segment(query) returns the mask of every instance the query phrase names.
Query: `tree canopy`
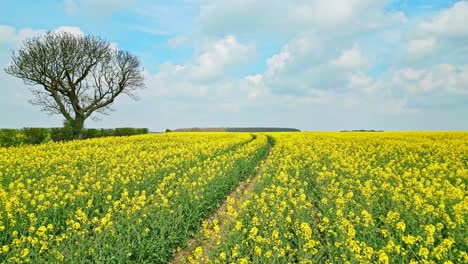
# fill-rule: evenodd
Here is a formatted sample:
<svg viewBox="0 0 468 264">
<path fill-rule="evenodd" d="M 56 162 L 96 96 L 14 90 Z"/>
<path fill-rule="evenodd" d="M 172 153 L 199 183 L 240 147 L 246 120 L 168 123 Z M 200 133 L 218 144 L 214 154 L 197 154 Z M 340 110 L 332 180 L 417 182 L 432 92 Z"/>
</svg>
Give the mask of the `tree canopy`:
<svg viewBox="0 0 468 264">
<path fill-rule="evenodd" d="M 96 118 L 95 113 L 107 114 L 112 110 L 111 106 L 120 94 L 125 94 L 136 99 L 135 91 L 144 87 L 143 69 L 138 58 L 126 51 L 116 49 L 107 41 L 99 37 L 87 35 L 77 35 L 65 32 L 49 32 L 44 35 L 31 38 L 25 41 L 20 49 L 12 54 L 12 64 L 5 69 L 7 73 L 22 79 L 27 84 L 32 86 L 31 90 L 34 96 L 30 103 L 41 106 L 43 110 L 50 114 L 61 114 L 72 127 L 76 136 L 80 137 L 86 118 Z"/>
</svg>

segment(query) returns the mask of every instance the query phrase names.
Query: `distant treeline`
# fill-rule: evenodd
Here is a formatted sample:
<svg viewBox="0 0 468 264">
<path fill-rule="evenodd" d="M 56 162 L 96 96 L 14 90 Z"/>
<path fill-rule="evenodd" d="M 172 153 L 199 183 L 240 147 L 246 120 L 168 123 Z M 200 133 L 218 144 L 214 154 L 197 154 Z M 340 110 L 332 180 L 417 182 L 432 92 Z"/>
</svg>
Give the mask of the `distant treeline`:
<svg viewBox="0 0 468 264">
<path fill-rule="evenodd" d="M 298 129 L 292 128 L 288 128 L 266 127 L 239 127 L 217 128 L 200 128 L 196 127 L 194 128 L 181 128 L 172 130 L 168 129 L 167 128 L 166 132 L 300 132 L 300 130 Z"/>
<path fill-rule="evenodd" d="M 342 130 L 339 132 L 384 132 L 384 130 L 369 130 L 362 129 L 358 130 Z"/>
<path fill-rule="evenodd" d="M 27 144 L 40 144 L 52 141 L 66 141 L 74 139 L 72 130 L 68 127 L 61 128 L 57 127 L 58 128 L 33 128 L 11 129 L 0 129 L 0 147 L 5 147 L 22 145 Z M 148 128 L 131 128 L 123 127 L 125 128 L 105 129 L 98 129 L 92 128 L 84 129 L 82 135 L 82 139 L 115 136 L 128 136 L 148 133 Z"/>
</svg>

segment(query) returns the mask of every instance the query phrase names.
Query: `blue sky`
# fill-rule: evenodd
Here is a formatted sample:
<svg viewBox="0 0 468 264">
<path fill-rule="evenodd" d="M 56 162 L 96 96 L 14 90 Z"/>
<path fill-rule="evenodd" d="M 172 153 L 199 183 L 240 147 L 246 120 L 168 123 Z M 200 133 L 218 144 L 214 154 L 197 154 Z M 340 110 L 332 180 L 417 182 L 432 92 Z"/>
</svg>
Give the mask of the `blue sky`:
<svg viewBox="0 0 468 264">
<path fill-rule="evenodd" d="M 140 100 L 134 101 L 123 96 L 114 105 L 115 111 L 108 116 L 102 116 L 99 121 L 87 120 L 86 127 L 147 127 L 155 131 L 171 128 L 200 126 L 270 126 L 293 127 L 306 130 L 374 129 L 395 130 L 468 130 L 468 26 L 468 1 L 378 0 L 327 1 L 307 0 L 288 1 L 270 0 L 182 0 L 173 1 L 87 0 L 13 1 L 1 0 L 0 5 L 0 65 L 3 69 L 10 63 L 12 50 L 17 50 L 25 39 L 48 31 L 61 30 L 79 34 L 99 35 L 118 47 L 140 56 L 144 69 L 146 89 L 139 92 Z M 1 71 L 0 127 L 39 127 L 61 126 L 62 116 L 50 116 L 27 102 L 32 96 L 29 90 L 41 88 L 25 86 L 21 81 Z"/>
</svg>

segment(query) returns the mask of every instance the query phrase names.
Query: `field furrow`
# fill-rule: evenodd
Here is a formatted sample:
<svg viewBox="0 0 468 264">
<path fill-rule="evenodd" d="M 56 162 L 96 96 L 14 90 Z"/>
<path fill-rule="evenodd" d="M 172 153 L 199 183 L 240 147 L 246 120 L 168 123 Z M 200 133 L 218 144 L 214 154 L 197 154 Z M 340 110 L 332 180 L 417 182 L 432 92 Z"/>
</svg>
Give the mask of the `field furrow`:
<svg viewBox="0 0 468 264">
<path fill-rule="evenodd" d="M 255 170 L 256 173 L 251 175 L 240 182 L 235 190 L 228 195 L 221 206 L 208 218 L 203 221 L 203 229 L 193 238 L 189 242 L 188 247 L 179 251 L 171 263 L 184 263 L 188 260 L 193 261 L 193 257 L 189 255 L 195 250 L 203 252 L 205 256 L 209 255 L 211 251 L 217 249 L 224 238 L 226 232 L 233 223 L 234 218 L 231 218 L 230 213 L 239 209 L 243 202 L 250 198 L 255 184 L 258 179 L 262 177 L 264 171 L 268 166 L 269 158 L 273 145 L 273 141 L 271 137 L 268 137 L 268 151 L 258 165 Z"/>
<path fill-rule="evenodd" d="M 174 253 L 177 246 L 181 246 L 200 224 L 202 218 L 211 213 L 244 175 L 248 174 L 267 147 L 266 138 L 257 138 L 247 134 L 229 135 L 225 133 L 216 133 L 203 136 L 188 133 L 183 136 L 179 134 L 91 140 L 61 144 L 50 144 L 42 146 L 1 149 L 3 159 L 0 168 L 0 174 L 3 184 L 0 191 L 2 237 L 0 242 L 3 246 L 1 258 L 8 261 L 30 260 L 34 262 L 53 261 L 77 262 L 96 261 L 114 261 L 121 262 L 134 261 L 167 262 Z"/>
<path fill-rule="evenodd" d="M 468 133 L 442 132 L 385 133 L 273 133 L 269 134 L 225 133 L 174 133 L 97 139 L 0 149 L 0 262 L 73 263 L 295 263 L 467 263 L 468 179 Z"/>
<path fill-rule="evenodd" d="M 257 180 L 252 194 L 245 200 L 231 201 L 232 209 L 222 216 L 205 225 L 203 239 L 210 242 L 194 249 L 184 261 L 194 263 L 368 263 L 466 263 L 468 259 L 466 244 L 468 213 L 467 183 L 468 179 L 468 135 L 464 133 L 385 133 L 373 135 L 358 133 L 341 134 L 335 133 L 285 133 L 272 135 L 276 142 L 263 173 Z M 218 225 L 228 220 L 228 226 L 220 230 Z"/>
</svg>

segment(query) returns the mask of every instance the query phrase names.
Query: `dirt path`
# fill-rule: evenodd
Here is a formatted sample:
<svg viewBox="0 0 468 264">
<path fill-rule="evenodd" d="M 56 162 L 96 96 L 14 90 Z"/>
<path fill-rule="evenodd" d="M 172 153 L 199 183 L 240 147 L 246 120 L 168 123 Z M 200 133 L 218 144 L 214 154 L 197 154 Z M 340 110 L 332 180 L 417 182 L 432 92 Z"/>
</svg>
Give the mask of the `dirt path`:
<svg viewBox="0 0 468 264">
<path fill-rule="evenodd" d="M 258 165 L 258 173 L 254 176 L 240 182 L 235 190 L 229 194 L 223 203 L 205 222 L 212 224 L 215 221 L 219 221 L 218 223 L 219 231 L 216 233 L 223 234 L 225 229 L 232 222 L 228 219 L 221 219 L 227 214 L 229 201 L 235 201 L 231 209 L 237 210 L 240 205 L 245 201 L 250 198 L 253 189 L 257 180 L 264 174 L 265 168 L 268 168 L 269 158 L 273 145 L 268 140 L 269 148 L 265 157 Z M 185 260 L 196 247 L 202 247 L 204 253 L 206 253 L 210 248 L 216 244 L 217 239 L 213 236 L 208 238 L 204 238 L 200 242 L 195 238 L 191 238 L 188 242 L 188 247 L 176 253 L 175 257 L 171 263 L 176 264 L 185 263 Z"/>
</svg>

